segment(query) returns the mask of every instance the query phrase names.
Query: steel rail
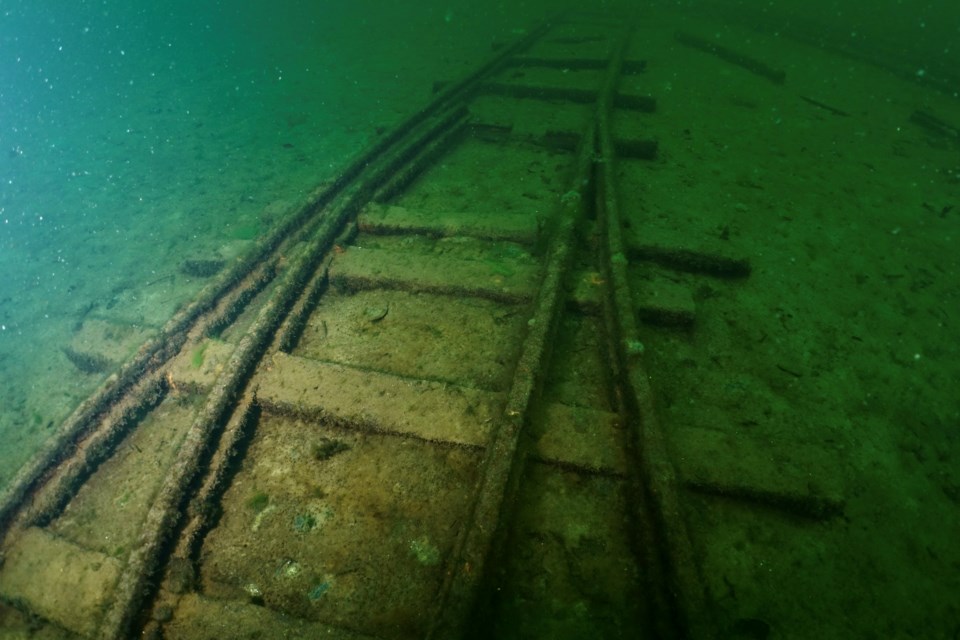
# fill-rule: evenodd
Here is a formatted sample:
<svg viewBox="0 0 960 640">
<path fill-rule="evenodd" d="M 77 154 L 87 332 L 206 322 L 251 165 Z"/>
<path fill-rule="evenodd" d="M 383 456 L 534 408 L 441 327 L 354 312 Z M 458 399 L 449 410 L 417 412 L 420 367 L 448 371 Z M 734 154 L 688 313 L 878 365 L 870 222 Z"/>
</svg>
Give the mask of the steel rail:
<svg viewBox="0 0 960 640">
<path fill-rule="evenodd" d="M 634 544 L 645 559 L 647 593 L 652 597 L 647 610 L 648 632 L 659 638 L 712 638 L 709 608 L 699 571 L 693 560 L 692 546 L 679 503 L 679 483 L 657 415 L 648 373 L 644 367 L 636 313 L 627 272 L 627 249 L 623 238 L 617 184 L 617 152 L 612 131 L 610 104 L 602 101 L 598 112 L 597 143 L 597 208 L 602 237 L 601 247 L 604 288 L 603 305 L 610 359 L 619 396 L 624 423 L 629 426 L 626 445 L 631 459 L 639 461 L 637 465 L 628 465 L 628 484 L 633 495 L 635 529 L 640 537 Z M 609 100 L 610 92 L 605 92 L 604 99 Z"/>
<path fill-rule="evenodd" d="M 454 550 L 453 570 L 444 582 L 427 638 L 446 638 L 465 637 L 472 609 L 476 606 L 481 585 L 490 569 L 490 559 L 497 556 L 497 542 L 505 536 L 505 512 L 509 510 L 516 495 L 521 477 L 522 460 L 518 453 L 518 443 L 534 401 L 542 389 L 543 379 L 564 301 L 562 287 L 572 262 L 574 235 L 588 209 L 587 199 L 581 197 L 561 204 L 561 218 L 548 251 L 546 274 L 540 288 L 502 418 L 497 425 L 484 457 L 479 485 L 467 522 L 462 529 Z M 591 191 L 597 120 L 595 115 L 587 125 L 581 137 L 574 176 L 569 185 L 571 191 L 582 194 Z M 596 109 L 608 108 L 613 98 L 629 31 L 625 29 L 611 55 Z"/>
<path fill-rule="evenodd" d="M 139 380 L 156 371 L 176 355 L 187 340 L 187 335 L 197 322 L 259 266 L 312 233 L 312 229 L 318 225 L 324 208 L 347 189 L 371 162 L 399 146 L 425 121 L 455 104 L 462 104 L 482 79 L 507 64 L 511 57 L 528 47 L 550 28 L 550 19 L 503 49 L 491 60 L 482 65 L 463 79 L 446 87 L 424 107 L 397 124 L 370 147 L 358 152 L 334 178 L 311 192 L 294 213 L 242 258 L 234 263 L 166 322 L 157 335 L 147 341 L 66 418 L 57 431 L 18 471 L 0 491 L 0 538 L 7 532 L 16 511 L 56 465 L 62 463 L 79 442 L 87 437 L 111 411 L 111 407 L 133 391 Z M 147 398 L 140 398 L 138 402 L 143 404 Z"/>
</svg>

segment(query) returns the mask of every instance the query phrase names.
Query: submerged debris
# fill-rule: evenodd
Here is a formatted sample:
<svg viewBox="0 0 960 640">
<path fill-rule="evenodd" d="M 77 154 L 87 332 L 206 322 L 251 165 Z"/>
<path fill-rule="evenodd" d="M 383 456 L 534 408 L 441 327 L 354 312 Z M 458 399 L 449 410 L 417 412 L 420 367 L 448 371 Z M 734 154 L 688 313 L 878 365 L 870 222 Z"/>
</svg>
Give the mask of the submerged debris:
<svg viewBox="0 0 960 640">
<path fill-rule="evenodd" d="M 67 358 L 77 369 L 86 374 L 93 374 L 106 372 L 112 368 L 113 364 L 110 360 L 103 356 L 95 353 L 77 351 L 69 347 L 61 347 L 62 351 Z"/>
<path fill-rule="evenodd" d="M 274 574 L 275 578 L 296 578 L 302 571 L 302 566 L 292 558 L 284 558 L 278 566 Z"/>
<path fill-rule="evenodd" d="M 312 587 L 307 595 L 310 601 L 315 602 L 321 598 L 332 586 L 329 581 L 325 581 Z"/>
<path fill-rule="evenodd" d="M 195 260 L 186 260 L 181 263 L 179 269 L 182 274 L 192 277 L 203 278 L 210 277 L 220 272 L 227 262 L 221 259 L 197 259 Z"/>
<path fill-rule="evenodd" d="M 263 593 L 260 587 L 255 583 L 251 582 L 246 584 L 243 588 L 249 597 L 251 604 L 262 606 L 264 606 Z"/>
<path fill-rule="evenodd" d="M 384 319 L 389 312 L 389 305 L 385 304 L 381 305 L 371 306 L 364 309 L 364 317 L 371 323 L 377 323 Z"/>
<path fill-rule="evenodd" d="M 277 509 L 276 505 L 270 504 L 258 512 L 251 527 L 252 532 L 257 532 L 262 524 L 264 518 L 270 514 Z"/>
</svg>

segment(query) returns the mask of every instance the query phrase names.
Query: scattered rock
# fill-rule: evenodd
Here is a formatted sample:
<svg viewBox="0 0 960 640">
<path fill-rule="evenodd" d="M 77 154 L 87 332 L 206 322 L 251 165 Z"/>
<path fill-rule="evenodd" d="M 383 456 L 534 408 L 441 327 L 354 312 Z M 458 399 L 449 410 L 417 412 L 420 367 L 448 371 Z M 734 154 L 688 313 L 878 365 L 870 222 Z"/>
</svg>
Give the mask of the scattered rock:
<svg viewBox="0 0 960 640">
<path fill-rule="evenodd" d="M 94 353 L 77 351 L 69 347 L 61 347 L 61 350 L 74 366 L 83 373 L 90 374 L 102 373 L 112 369 L 113 363 L 104 356 Z"/>
</svg>

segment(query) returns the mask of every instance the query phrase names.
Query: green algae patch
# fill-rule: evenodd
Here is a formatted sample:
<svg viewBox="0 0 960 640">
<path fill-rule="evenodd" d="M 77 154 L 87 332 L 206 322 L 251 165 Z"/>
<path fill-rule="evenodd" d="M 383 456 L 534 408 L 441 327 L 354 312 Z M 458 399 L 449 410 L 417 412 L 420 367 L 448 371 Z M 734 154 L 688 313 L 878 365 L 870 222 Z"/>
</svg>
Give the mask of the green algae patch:
<svg viewBox="0 0 960 640">
<path fill-rule="evenodd" d="M 409 547 L 412 554 L 420 564 L 427 566 L 434 566 L 440 563 L 440 551 L 429 539 L 426 534 L 410 542 Z"/>
<path fill-rule="evenodd" d="M 264 510 L 269 504 L 269 496 L 265 493 L 259 492 L 250 497 L 247 501 L 247 507 L 253 511 L 258 513 Z"/>
<path fill-rule="evenodd" d="M 198 347 L 192 352 L 191 359 L 191 366 L 195 369 L 199 369 L 204 365 L 206 351 L 210 344 L 210 342 L 205 342 L 204 344 Z"/>
</svg>

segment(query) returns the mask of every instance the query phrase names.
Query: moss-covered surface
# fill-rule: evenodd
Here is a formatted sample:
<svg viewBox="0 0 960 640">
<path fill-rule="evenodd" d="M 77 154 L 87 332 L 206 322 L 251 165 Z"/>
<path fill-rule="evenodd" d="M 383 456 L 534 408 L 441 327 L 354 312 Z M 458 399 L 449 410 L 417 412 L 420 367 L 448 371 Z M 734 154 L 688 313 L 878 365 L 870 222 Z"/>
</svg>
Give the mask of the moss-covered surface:
<svg viewBox="0 0 960 640">
<path fill-rule="evenodd" d="M 477 452 L 459 448 L 441 448 L 413 439 L 335 431 L 280 418 L 265 417 L 258 427 L 247 458 L 224 498 L 224 516 L 204 544 L 201 565 L 204 593 L 248 600 L 254 587 L 268 609 L 388 637 L 423 629 L 428 611 L 425 607 L 440 584 L 469 491 L 476 477 Z M 344 443 L 349 448 L 322 460 L 311 454 L 309 443 L 321 437 Z M 255 514 L 247 505 L 253 491 L 269 494 L 271 504 Z"/>
<path fill-rule="evenodd" d="M 168 398 L 146 417 L 139 427 L 118 445 L 116 453 L 97 469 L 50 527 L 55 534 L 86 548 L 96 550 L 106 555 L 124 560 L 137 545 L 148 511 L 176 456 L 185 435 L 195 416 L 190 408 L 179 403 L 176 398 Z"/>
</svg>

